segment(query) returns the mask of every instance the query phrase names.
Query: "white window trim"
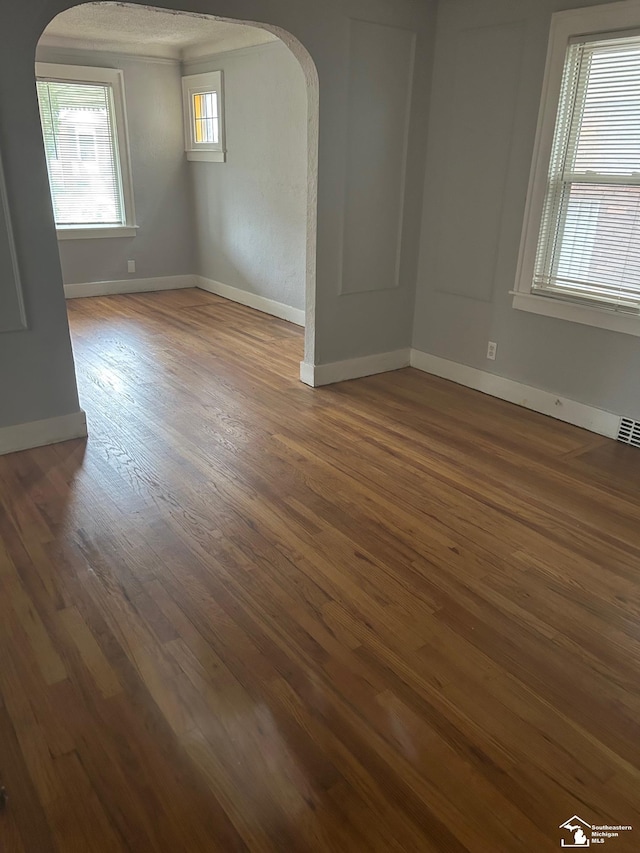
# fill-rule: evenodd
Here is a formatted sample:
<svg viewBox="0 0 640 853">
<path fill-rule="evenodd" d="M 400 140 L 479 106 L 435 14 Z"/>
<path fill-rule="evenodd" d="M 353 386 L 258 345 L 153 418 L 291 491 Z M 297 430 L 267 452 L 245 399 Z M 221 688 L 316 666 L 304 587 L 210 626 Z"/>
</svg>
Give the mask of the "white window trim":
<svg viewBox="0 0 640 853">
<path fill-rule="evenodd" d="M 225 118 L 223 72 L 219 70 L 200 74 L 183 76 L 182 81 L 185 148 L 188 161 L 205 162 L 226 162 L 225 133 Z M 196 143 L 193 134 L 194 123 L 192 94 L 203 92 L 216 92 L 218 101 L 219 143 Z"/>
<path fill-rule="evenodd" d="M 608 308 L 577 304 L 570 301 L 532 294 L 531 290 L 542 218 L 566 56 L 571 38 L 618 32 L 622 30 L 637 30 L 640 26 L 640 0 L 624 0 L 615 3 L 560 12 L 553 15 L 537 132 L 527 198 L 515 289 L 513 293 L 513 308 L 633 335 L 640 336 L 640 316 L 618 312 Z"/>
<path fill-rule="evenodd" d="M 125 237 L 135 237 L 137 232 L 134 198 L 124 82 L 124 75 L 121 70 L 95 67 L 44 63 L 36 63 L 36 79 L 82 83 L 104 83 L 112 86 L 115 118 L 117 150 L 122 183 L 125 219 L 125 224 L 100 226 L 90 225 L 56 226 L 58 240 L 64 240 Z"/>
<path fill-rule="evenodd" d="M 56 230 L 58 240 L 98 239 L 99 238 L 130 238 L 137 236 L 138 226 L 116 225 L 111 226 L 107 225 L 102 226 L 90 225 L 86 226 L 57 226 Z"/>
</svg>

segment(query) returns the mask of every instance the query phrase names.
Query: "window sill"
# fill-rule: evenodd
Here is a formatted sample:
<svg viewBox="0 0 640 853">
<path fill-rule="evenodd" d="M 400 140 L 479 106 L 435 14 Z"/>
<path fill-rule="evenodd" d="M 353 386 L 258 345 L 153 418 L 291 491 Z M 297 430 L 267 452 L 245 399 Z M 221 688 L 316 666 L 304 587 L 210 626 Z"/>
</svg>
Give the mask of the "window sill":
<svg viewBox="0 0 640 853">
<path fill-rule="evenodd" d="M 186 152 L 188 160 L 194 162 L 226 162 L 226 152 L 219 150 L 202 150 L 194 151 L 190 150 Z"/>
<path fill-rule="evenodd" d="M 540 315 L 552 317 L 591 326 L 633 335 L 640 336 L 640 316 L 625 314 L 606 309 L 579 305 L 547 297 L 512 291 L 513 299 L 513 308 L 534 313 Z"/>
<path fill-rule="evenodd" d="M 85 239 L 108 238 L 120 238 L 135 237 L 137 234 L 138 226 L 90 226 L 86 227 L 57 227 L 57 236 L 58 240 L 72 240 Z"/>
</svg>

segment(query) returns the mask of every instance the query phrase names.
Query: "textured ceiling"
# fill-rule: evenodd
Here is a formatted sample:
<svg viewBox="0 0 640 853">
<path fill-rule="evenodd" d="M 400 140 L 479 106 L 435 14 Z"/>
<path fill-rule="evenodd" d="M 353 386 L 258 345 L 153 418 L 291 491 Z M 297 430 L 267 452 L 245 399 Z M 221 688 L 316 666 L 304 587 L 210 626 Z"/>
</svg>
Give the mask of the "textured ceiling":
<svg viewBox="0 0 640 853">
<path fill-rule="evenodd" d="M 167 58 L 188 59 L 203 55 L 265 43 L 274 40 L 275 36 L 263 29 L 187 14 L 174 13 L 149 7 L 134 6 L 116 2 L 97 2 L 75 7 L 58 15 L 47 27 L 39 43 L 45 45 L 115 51 Z"/>
</svg>

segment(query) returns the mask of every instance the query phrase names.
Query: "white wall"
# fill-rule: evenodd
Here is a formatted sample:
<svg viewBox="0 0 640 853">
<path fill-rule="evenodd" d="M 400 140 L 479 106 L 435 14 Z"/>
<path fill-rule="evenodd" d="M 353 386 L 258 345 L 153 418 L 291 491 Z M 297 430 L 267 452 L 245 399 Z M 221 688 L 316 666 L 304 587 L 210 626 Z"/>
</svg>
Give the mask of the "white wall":
<svg viewBox="0 0 640 853">
<path fill-rule="evenodd" d="M 552 11 L 596 4 L 563 0 L 442 0 L 438 15 L 419 274 L 415 310 L 413 345 L 416 349 L 493 373 L 614 413 L 640 418 L 640 338 L 514 310 L 509 292 L 514 288 L 522 225 L 541 94 Z M 486 360 L 488 340 L 499 343 L 496 362 Z"/>
<path fill-rule="evenodd" d="M 60 240 L 59 246 L 64 284 L 180 275 L 195 272 L 195 237 L 188 168 L 184 155 L 180 64 L 176 61 L 147 59 L 92 51 L 64 50 L 40 47 L 36 55 L 39 61 L 122 69 L 124 77 L 137 224 L 139 228 L 134 238 Z M 129 276 L 126 265 L 129 259 L 136 261 L 136 275 Z"/>
<path fill-rule="evenodd" d="M 302 310 L 305 306 L 307 190 L 307 100 L 305 80 L 299 63 L 283 43 L 274 43 L 223 53 L 206 61 L 186 64 L 182 69 L 186 75 L 222 69 L 224 77 L 227 159 L 225 163 L 191 162 L 189 166 L 195 210 L 195 228 L 197 251 L 196 274 Z"/>
</svg>

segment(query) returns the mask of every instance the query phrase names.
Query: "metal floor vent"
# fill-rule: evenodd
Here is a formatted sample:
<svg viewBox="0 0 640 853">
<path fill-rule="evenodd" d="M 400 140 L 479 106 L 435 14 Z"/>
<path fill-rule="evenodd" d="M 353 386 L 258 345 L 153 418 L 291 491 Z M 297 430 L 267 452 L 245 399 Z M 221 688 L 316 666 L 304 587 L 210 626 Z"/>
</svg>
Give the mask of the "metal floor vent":
<svg viewBox="0 0 640 853">
<path fill-rule="evenodd" d="M 617 440 L 635 447 L 640 448 L 640 421 L 635 421 L 624 417 L 621 421 Z"/>
</svg>

